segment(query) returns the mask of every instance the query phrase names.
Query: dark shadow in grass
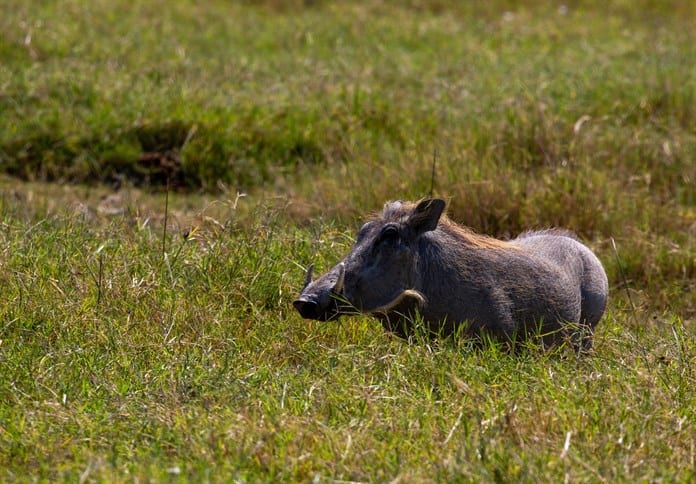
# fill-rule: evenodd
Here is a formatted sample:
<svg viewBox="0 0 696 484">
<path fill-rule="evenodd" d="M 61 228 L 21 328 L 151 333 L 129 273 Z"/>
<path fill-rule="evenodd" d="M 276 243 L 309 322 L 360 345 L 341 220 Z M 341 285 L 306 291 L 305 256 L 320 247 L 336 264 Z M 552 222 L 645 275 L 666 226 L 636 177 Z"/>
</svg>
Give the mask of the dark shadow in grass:
<svg viewBox="0 0 696 484">
<path fill-rule="evenodd" d="M 191 126 L 179 121 L 139 126 L 124 130 L 94 135 L 90 137 L 66 136 L 56 132 L 42 131 L 11 141 L 0 147 L 0 169 L 7 174 L 23 180 L 78 183 L 93 183 L 120 184 L 126 182 L 139 186 L 167 187 L 183 188 L 192 186 L 193 180 L 188 180 L 182 164 L 180 153 L 191 133 Z"/>
<path fill-rule="evenodd" d="M 313 165 L 322 163 L 326 157 L 319 140 L 298 131 L 255 126 L 256 120 L 252 119 L 230 130 L 218 125 L 211 126 L 178 120 L 143 124 L 125 129 L 117 128 L 88 136 L 66 135 L 58 130 L 46 129 L 0 144 L 0 171 L 23 180 L 74 183 L 99 183 L 117 186 L 126 183 L 155 190 L 172 189 L 180 191 L 199 190 L 216 191 L 218 182 L 246 187 L 259 185 L 298 165 Z"/>
</svg>

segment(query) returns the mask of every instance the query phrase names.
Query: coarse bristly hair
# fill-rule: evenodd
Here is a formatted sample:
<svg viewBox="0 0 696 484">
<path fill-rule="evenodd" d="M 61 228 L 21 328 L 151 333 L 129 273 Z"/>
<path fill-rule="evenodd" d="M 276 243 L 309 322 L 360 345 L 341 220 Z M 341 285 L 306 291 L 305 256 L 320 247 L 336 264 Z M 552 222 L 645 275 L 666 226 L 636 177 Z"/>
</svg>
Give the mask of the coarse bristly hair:
<svg viewBox="0 0 696 484">
<path fill-rule="evenodd" d="M 450 219 L 445 212 L 440 217 L 438 227 L 443 231 L 460 239 L 467 244 L 476 248 L 497 250 L 504 249 L 522 250 L 519 246 L 511 242 L 497 239 L 486 235 L 478 234 L 469 228 L 458 224 Z M 376 214 L 373 220 L 380 220 L 384 222 L 405 222 L 415 209 L 419 202 L 408 202 L 396 201 L 385 204 L 384 208 L 381 214 Z"/>
</svg>

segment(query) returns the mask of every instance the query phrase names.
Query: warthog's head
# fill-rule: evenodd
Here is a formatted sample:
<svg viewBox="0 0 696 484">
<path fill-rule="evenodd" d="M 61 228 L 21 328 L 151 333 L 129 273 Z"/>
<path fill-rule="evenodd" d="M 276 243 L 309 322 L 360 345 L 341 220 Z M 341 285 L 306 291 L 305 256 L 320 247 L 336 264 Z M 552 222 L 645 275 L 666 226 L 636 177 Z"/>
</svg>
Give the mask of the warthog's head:
<svg viewBox="0 0 696 484">
<path fill-rule="evenodd" d="M 423 256 L 419 242 L 424 234 L 435 229 L 445 206 L 445 201 L 438 199 L 428 199 L 416 204 L 400 202 L 393 202 L 386 205 L 381 216 L 365 223 L 360 230 L 352 250 L 341 262 L 312 282 L 312 264 L 308 268 L 304 287 L 294 306 L 305 319 L 332 320 L 342 314 L 353 314 L 360 312 L 386 315 L 391 311 L 414 305 L 421 305 L 425 302 L 423 296 L 416 288 L 418 277 L 418 259 Z"/>
</svg>

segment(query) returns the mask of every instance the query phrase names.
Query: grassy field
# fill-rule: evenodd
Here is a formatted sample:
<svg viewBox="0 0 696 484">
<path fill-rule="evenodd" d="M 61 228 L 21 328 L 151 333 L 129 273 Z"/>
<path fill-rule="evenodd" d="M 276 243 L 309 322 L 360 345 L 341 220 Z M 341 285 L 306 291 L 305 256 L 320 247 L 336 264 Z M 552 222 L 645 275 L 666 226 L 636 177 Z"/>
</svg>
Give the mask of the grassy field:
<svg viewBox="0 0 696 484">
<path fill-rule="evenodd" d="M 4 481 L 460 481 L 693 481 L 696 477 L 696 21 L 696 6 L 691 1 L 543 2 L 364 1 L 165 2 L 8 0 L 0 6 L 0 478 Z M 407 344 L 389 336 L 368 316 L 325 323 L 302 321 L 291 306 L 309 262 L 324 271 L 348 251 L 361 218 L 390 199 L 417 199 L 431 192 L 448 199 L 450 216 L 478 231 L 506 238 L 529 228 L 557 226 L 573 230 L 597 252 L 610 275 L 611 303 L 596 336 L 594 353 L 586 358 L 534 349 L 511 356 L 493 344 L 480 348 L 465 340 Z"/>
</svg>

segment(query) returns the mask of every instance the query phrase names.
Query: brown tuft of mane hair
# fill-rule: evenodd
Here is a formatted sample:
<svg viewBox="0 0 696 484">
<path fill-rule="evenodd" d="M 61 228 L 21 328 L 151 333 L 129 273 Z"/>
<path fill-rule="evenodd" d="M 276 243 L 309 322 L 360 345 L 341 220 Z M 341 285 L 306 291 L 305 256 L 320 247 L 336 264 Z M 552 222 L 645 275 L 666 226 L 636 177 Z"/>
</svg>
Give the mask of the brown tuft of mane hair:
<svg viewBox="0 0 696 484">
<path fill-rule="evenodd" d="M 497 250 L 506 249 L 521 250 L 521 247 L 511 242 L 497 239 L 486 235 L 479 234 L 467 227 L 457 224 L 444 214 L 440 217 L 439 228 L 461 239 L 467 244 L 476 248 Z"/>
</svg>

